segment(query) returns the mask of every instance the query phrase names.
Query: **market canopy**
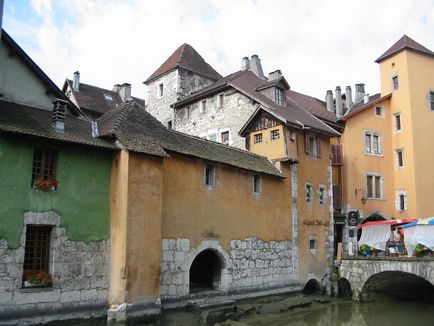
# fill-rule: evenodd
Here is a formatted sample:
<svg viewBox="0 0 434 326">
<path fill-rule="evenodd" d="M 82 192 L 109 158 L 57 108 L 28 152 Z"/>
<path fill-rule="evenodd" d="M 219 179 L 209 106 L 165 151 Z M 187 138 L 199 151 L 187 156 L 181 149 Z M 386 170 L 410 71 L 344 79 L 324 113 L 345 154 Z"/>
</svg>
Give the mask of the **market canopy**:
<svg viewBox="0 0 434 326">
<path fill-rule="evenodd" d="M 368 226 L 379 225 L 384 225 L 393 226 L 405 224 L 418 221 L 418 219 L 412 218 L 408 219 L 397 219 L 378 221 L 372 221 L 364 223 L 359 225 L 358 228 L 363 228 Z M 434 216 L 433 219 L 433 223 L 432 223 L 434 226 Z"/>
<path fill-rule="evenodd" d="M 385 250 L 386 242 L 390 239 L 391 231 L 390 224 L 386 224 L 370 224 L 363 228 L 361 237 L 358 242 L 360 247 L 361 244 L 366 244 L 373 248 L 381 250 Z M 367 224 L 372 222 L 368 222 Z"/>
<path fill-rule="evenodd" d="M 400 226 L 404 231 L 404 239 L 405 245 L 408 255 L 412 255 L 415 247 L 418 243 L 423 245 L 431 250 L 434 250 L 434 216 L 429 218 L 422 219 L 415 222 L 408 223 Z"/>
</svg>

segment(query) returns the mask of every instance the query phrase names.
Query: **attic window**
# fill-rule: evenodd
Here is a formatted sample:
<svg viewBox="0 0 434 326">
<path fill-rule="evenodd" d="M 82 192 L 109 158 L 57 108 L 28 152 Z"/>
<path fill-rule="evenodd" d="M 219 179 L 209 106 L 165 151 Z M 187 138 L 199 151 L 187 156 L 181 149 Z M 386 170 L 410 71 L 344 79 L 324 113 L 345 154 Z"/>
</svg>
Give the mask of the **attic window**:
<svg viewBox="0 0 434 326">
<path fill-rule="evenodd" d="M 279 105 L 283 105 L 284 101 L 283 90 L 279 88 L 276 87 L 275 90 L 275 103 Z"/>
<path fill-rule="evenodd" d="M 104 92 L 104 96 L 105 100 L 109 101 L 113 101 L 113 99 L 112 95 L 108 94 L 105 94 Z"/>
</svg>

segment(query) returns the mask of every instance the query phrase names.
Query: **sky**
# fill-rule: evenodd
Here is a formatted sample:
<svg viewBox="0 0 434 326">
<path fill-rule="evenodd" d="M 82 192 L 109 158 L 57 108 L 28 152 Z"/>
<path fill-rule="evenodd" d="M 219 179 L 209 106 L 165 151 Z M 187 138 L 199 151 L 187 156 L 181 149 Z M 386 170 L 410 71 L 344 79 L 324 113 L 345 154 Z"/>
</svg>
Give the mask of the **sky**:
<svg viewBox="0 0 434 326">
<path fill-rule="evenodd" d="M 328 89 L 334 90 L 339 85 L 344 92 L 346 86 L 352 86 L 354 95 L 355 83 L 364 83 L 366 92 L 372 95 L 380 91 L 379 68 L 375 60 L 405 34 L 429 49 L 434 50 L 434 0 L 209 0 L 4 0 L 3 27 L 26 52 L 58 86 L 62 87 L 65 78 L 72 78 L 73 72 L 80 71 L 81 82 L 109 89 L 115 84 L 127 82 L 132 84 L 132 96 L 146 97 L 146 88 L 143 82 L 184 42 L 194 47 L 211 66 L 224 76 L 241 69 L 241 61 L 244 56 L 259 55 L 265 75 L 280 68 L 292 90 L 316 97 L 323 100 Z"/>
</svg>

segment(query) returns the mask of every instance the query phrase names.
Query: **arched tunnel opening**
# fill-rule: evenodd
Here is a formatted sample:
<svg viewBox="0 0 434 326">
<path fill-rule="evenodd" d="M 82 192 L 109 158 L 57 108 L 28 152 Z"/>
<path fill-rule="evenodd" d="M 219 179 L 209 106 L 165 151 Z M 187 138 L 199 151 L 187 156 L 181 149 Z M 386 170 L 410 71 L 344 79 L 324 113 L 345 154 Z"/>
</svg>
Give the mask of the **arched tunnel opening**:
<svg viewBox="0 0 434 326">
<path fill-rule="evenodd" d="M 201 291 L 217 289 L 220 281 L 220 275 L 221 265 L 219 259 L 217 255 L 214 251 L 210 250 L 204 250 L 195 258 L 190 268 L 190 292 L 194 292 Z"/>
<path fill-rule="evenodd" d="M 320 288 L 320 284 L 317 280 L 313 279 L 310 279 L 305 285 L 303 289 L 303 294 L 307 294 L 307 295 L 320 293 L 321 287 Z"/>
<path fill-rule="evenodd" d="M 360 293 L 360 300 L 363 302 L 376 302 L 386 300 L 411 301 L 428 302 L 434 302 L 434 287 L 430 282 L 419 276 L 410 273 L 395 271 L 390 271 L 388 272 L 383 272 L 373 275 L 367 280 Z"/>
</svg>

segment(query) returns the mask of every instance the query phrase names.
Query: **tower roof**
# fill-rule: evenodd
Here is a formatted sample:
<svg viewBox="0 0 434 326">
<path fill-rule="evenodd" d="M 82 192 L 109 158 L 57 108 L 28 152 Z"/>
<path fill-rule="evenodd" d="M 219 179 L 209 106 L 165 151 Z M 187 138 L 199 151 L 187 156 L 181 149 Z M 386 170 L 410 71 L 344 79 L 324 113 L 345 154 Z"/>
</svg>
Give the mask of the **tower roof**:
<svg viewBox="0 0 434 326">
<path fill-rule="evenodd" d="M 434 52 L 433 52 L 427 48 L 418 43 L 406 35 L 403 35 L 397 42 L 378 58 L 375 62 L 378 63 L 387 58 L 388 58 L 397 53 L 404 50 L 404 49 L 408 49 L 419 53 L 431 56 L 434 56 Z"/>
<path fill-rule="evenodd" d="M 177 68 L 183 68 L 190 71 L 200 74 L 214 80 L 219 80 L 222 76 L 210 66 L 194 48 L 188 44 L 184 43 L 147 79 L 144 83 L 146 84 L 154 80 L 164 74 L 168 73 L 168 72 Z"/>
</svg>

